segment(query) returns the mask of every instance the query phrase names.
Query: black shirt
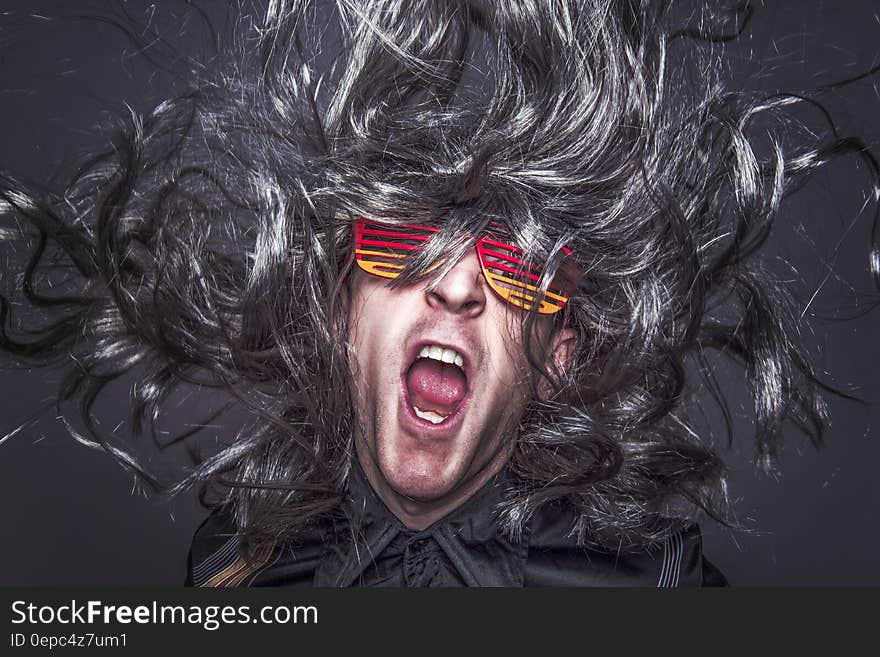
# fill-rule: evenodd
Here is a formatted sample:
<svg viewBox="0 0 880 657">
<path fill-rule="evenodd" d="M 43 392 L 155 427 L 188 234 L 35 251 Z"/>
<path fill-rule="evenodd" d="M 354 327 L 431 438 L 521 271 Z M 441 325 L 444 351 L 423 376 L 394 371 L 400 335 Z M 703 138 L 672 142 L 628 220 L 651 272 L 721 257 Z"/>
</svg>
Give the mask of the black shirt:
<svg viewBox="0 0 880 657">
<path fill-rule="evenodd" d="M 331 541 L 322 535 L 299 546 L 266 551 L 247 560 L 239 553 L 240 541 L 226 513 L 214 511 L 196 532 L 190 553 L 187 584 L 198 586 L 318 586 L 333 587 L 366 586 L 418 587 L 479 586 L 643 586 L 658 587 L 727 585 L 723 575 L 702 556 L 700 531 L 695 524 L 638 555 L 625 555 L 581 548 L 570 534 L 574 515 L 551 507 L 538 510 L 520 539 L 511 541 L 498 531 L 494 512 L 505 491 L 506 470 L 495 476 L 463 505 L 421 532 L 406 528 L 373 492 L 356 460 L 349 481 L 349 494 L 344 504 L 345 520 Z"/>
</svg>

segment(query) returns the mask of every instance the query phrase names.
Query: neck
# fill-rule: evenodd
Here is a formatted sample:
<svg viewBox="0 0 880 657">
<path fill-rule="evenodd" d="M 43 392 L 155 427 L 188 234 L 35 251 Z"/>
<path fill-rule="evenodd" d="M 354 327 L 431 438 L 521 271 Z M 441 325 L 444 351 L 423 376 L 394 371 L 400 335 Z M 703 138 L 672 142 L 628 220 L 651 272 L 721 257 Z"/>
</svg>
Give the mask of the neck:
<svg viewBox="0 0 880 657">
<path fill-rule="evenodd" d="M 397 492 L 386 480 L 372 455 L 358 443 L 356 449 L 358 460 L 369 484 L 391 513 L 399 519 L 407 528 L 418 531 L 424 530 L 460 507 L 505 466 L 511 455 L 514 442 L 512 440 L 507 447 L 499 450 L 484 466 L 448 493 L 435 499 L 425 500 L 415 499 Z"/>
</svg>

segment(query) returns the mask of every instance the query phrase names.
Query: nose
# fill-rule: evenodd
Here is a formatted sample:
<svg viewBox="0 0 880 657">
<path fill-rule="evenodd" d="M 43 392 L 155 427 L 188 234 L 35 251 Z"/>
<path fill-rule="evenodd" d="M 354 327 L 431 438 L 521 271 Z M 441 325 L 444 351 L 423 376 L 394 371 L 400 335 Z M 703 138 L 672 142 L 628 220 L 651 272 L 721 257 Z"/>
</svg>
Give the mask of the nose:
<svg viewBox="0 0 880 657">
<path fill-rule="evenodd" d="M 464 257 L 444 276 L 439 280 L 427 287 L 425 292 L 428 305 L 435 309 L 442 310 L 465 317 L 478 317 L 486 308 L 486 286 L 476 253 L 473 249 L 468 255 Z"/>
</svg>

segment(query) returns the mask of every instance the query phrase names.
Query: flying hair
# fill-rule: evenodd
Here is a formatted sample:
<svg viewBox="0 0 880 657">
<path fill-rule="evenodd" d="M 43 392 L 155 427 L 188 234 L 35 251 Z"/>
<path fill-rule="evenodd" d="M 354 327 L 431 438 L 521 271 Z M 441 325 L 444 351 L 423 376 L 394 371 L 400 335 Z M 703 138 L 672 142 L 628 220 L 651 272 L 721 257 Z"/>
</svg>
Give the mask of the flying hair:
<svg viewBox="0 0 880 657">
<path fill-rule="evenodd" d="M 572 532 L 587 547 L 639 550 L 705 515 L 730 522 L 723 459 L 689 423 L 689 395 L 699 387 L 727 407 L 712 359 L 731 360 L 743 369 L 754 401 L 756 462 L 771 470 L 788 420 L 819 445 L 826 417 L 823 386 L 796 338 L 798 321 L 784 290 L 762 266 L 758 255 L 789 196 L 832 160 L 853 155 L 867 164 L 876 206 L 878 166 L 860 139 L 840 134 L 821 104 L 822 91 L 768 95 L 728 90 L 722 82 L 720 44 L 738 37 L 751 15 L 749 3 L 682 16 L 675 3 L 651 0 L 336 0 L 270 0 L 261 24 L 242 29 L 225 65 L 143 115 L 134 113 L 112 133 L 112 148 L 91 157 L 61 191 L 37 190 L 4 173 L 0 179 L 0 249 L 22 268 L 3 277 L 0 347 L 22 362 L 65 366 L 57 401 L 75 438 L 110 453 L 155 490 L 203 490 L 210 504 L 226 506 L 251 547 L 300 541 L 306 532 L 329 528 L 340 512 L 354 448 L 346 301 L 352 263 L 351 224 L 360 217 L 383 223 L 431 223 L 441 229 L 392 285 L 407 285 L 439 273 L 428 268 L 442 256 L 451 268 L 490 224 L 502 224 L 528 257 L 547 263 L 540 284 L 545 291 L 570 253 L 576 268 L 569 301 L 558 319 L 577 334 L 570 364 L 547 369 L 539 353 L 529 359 L 551 394 L 536 395 L 519 422 L 500 522 L 507 535 L 518 536 L 539 507 L 561 504 L 574 511 Z M 169 481 L 139 456 L 135 438 L 102 430 L 96 419 L 95 402 L 112 382 L 131 379 L 136 431 L 154 430 L 171 396 L 184 385 L 217 392 L 226 404 L 202 426 L 235 413 L 250 420 L 211 451 L 193 448 L 193 466 Z M 880 232 L 875 229 L 871 273 L 880 285 Z M 816 119 L 809 131 L 793 118 L 797 107 Z M 522 312 L 527 345 L 538 314 Z M 174 441 L 197 444 L 198 432 L 187 431 Z"/>
</svg>

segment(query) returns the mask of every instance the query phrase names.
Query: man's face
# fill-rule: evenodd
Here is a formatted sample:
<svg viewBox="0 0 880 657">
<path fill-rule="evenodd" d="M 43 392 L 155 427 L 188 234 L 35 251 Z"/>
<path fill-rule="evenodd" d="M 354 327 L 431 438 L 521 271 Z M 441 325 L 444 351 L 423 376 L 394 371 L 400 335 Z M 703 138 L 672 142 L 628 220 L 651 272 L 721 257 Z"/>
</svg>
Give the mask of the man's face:
<svg viewBox="0 0 880 657">
<path fill-rule="evenodd" d="M 424 527 L 459 505 L 505 464 L 510 454 L 515 427 L 533 391 L 533 376 L 524 356 L 521 337 L 523 311 L 498 298 L 486 284 L 475 253 L 471 252 L 437 283 L 431 280 L 391 289 L 388 280 L 355 271 L 349 313 L 349 341 L 358 424 L 355 437 L 358 457 L 372 485 L 392 511 L 412 527 Z M 538 333 L 548 333 L 553 321 L 539 317 Z"/>
</svg>

